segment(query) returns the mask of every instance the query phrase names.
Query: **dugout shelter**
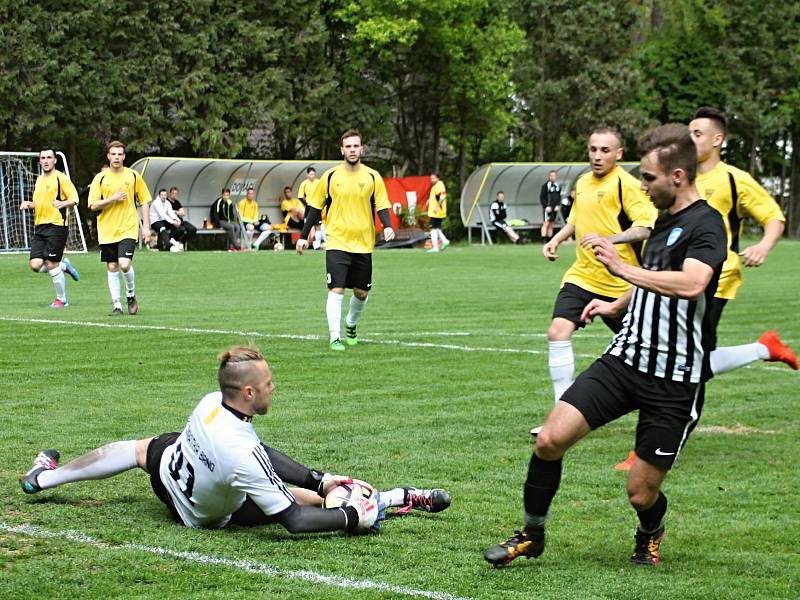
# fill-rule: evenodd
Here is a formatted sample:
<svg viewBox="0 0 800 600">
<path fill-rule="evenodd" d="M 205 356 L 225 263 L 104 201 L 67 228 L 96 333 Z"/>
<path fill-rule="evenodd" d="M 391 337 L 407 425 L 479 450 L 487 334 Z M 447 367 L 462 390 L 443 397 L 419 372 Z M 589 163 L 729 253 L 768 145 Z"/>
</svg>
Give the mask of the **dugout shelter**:
<svg viewBox="0 0 800 600">
<path fill-rule="evenodd" d="M 225 159 L 164 157 L 144 157 L 130 166 L 142 175 L 154 198 L 160 188 L 179 187 L 179 199 L 186 211 L 188 221 L 199 227 L 209 215 L 210 206 L 221 194 L 222 189 L 230 188 L 232 201 L 236 202 L 245 197 L 247 188 L 253 186 L 262 215 L 267 213 L 272 223 L 280 223 L 284 220 L 280 210 L 283 187 L 292 186 L 295 196 L 300 184 L 306 177 L 307 167 L 316 168 L 318 178 L 326 170 L 342 161 Z"/>
<path fill-rule="evenodd" d="M 527 222 L 526 228 L 539 229 L 542 223 L 542 210 L 540 202 L 540 189 L 546 181 L 550 170 L 556 170 L 562 191 L 562 197 L 568 197 L 578 177 L 590 170 L 590 165 L 585 162 L 581 163 L 490 163 L 480 166 L 469 175 L 461 192 L 460 203 L 461 217 L 471 244 L 473 231 L 477 230 L 480 234 L 481 243 L 493 244 L 490 232 L 494 229 L 490 221 L 489 207 L 494 200 L 498 191 L 503 191 L 509 220 L 523 220 Z M 637 176 L 639 163 L 618 163 L 628 171 Z M 559 223 L 563 223 L 559 215 Z"/>
</svg>

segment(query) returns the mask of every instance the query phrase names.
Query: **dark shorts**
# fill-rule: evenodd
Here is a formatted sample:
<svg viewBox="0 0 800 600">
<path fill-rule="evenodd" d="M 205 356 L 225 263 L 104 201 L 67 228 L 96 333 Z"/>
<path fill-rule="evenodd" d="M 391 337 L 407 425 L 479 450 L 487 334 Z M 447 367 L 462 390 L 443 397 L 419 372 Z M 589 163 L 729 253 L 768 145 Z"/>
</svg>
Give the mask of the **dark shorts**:
<svg viewBox="0 0 800 600">
<path fill-rule="evenodd" d="M 61 262 L 68 237 L 68 227 L 50 224 L 44 224 L 35 227 L 34 235 L 31 246 L 30 259 L 41 259 L 55 263 Z"/>
<path fill-rule="evenodd" d="M 559 292 L 554 305 L 552 316 L 554 318 L 559 317 L 570 321 L 576 325 L 576 328 L 584 327 L 585 323 L 581 319 L 581 315 L 586 305 L 594 299 L 598 299 L 611 302 L 617 299 L 593 293 L 570 283 L 565 283 Z M 618 317 L 602 317 L 604 323 L 615 333 L 619 332 L 622 327 L 622 316 Z"/>
<path fill-rule="evenodd" d="M 578 377 L 573 385 L 565 391 L 561 399 L 579 410 L 593 430 L 635 410 L 639 410 L 635 448 L 636 453 L 642 460 L 659 468 L 667 470 L 671 468 L 700 417 L 704 399 L 704 384 L 683 383 L 656 377 L 640 372 L 614 357 L 604 354 Z"/>
<path fill-rule="evenodd" d="M 118 263 L 120 257 L 127 258 L 132 260 L 136 246 L 136 241 L 132 239 L 123 239 L 118 242 L 109 244 L 100 244 L 101 251 L 100 256 L 101 262 L 110 263 Z"/>
<path fill-rule="evenodd" d="M 304 223 L 300 221 L 292 220 L 294 219 L 289 219 L 287 223 L 289 229 L 297 229 L 302 230 L 304 226 Z"/>
<path fill-rule="evenodd" d="M 548 206 L 542 206 L 542 217 L 543 221 L 550 222 L 555 221 L 558 210 L 556 207 L 548 207 L 551 208 L 550 212 L 547 211 Z"/>
<path fill-rule="evenodd" d="M 429 221 L 430 228 L 435 229 L 440 229 L 442 225 L 443 219 L 444 218 L 431 217 L 430 216 Z"/>
<path fill-rule="evenodd" d="M 149 474 L 151 486 L 156 495 L 167 507 L 173 520 L 178 523 L 183 523 L 175 508 L 171 498 L 160 477 L 159 469 L 162 456 L 166 449 L 175 443 L 180 434 L 179 432 L 171 432 L 162 434 L 152 439 L 148 446 L 146 456 L 146 467 Z"/>
<path fill-rule="evenodd" d="M 372 262 L 372 254 L 351 253 L 339 250 L 327 250 L 326 255 L 326 265 L 328 289 L 339 288 L 355 288 L 367 291 L 371 290 Z"/>
<path fill-rule="evenodd" d="M 506 231 L 508 227 L 508 224 L 504 221 L 495 221 L 491 224 L 493 224 L 495 228 L 504 231 Z"/>
</svg>

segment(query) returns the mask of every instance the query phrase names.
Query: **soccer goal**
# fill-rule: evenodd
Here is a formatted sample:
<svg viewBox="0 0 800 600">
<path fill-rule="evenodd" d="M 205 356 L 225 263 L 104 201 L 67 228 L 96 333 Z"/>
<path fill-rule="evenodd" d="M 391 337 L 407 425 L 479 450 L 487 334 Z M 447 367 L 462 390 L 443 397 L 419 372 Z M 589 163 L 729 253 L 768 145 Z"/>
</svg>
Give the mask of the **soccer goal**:
<svg viewBox="0 0 800 600">
<path fill-rule="evenodd" d="M 20 210 L 20 202 L 32 200 L 36 178 L 41 173 L 37 152 L 0 152 L 0 218 L 3 222 L 0 226 L 0 253 L 26 252 L 30 250 L 34 229 L 34 219 L 33 210 Z M 67 252 L 86 252 L 87 248 L 77 206 L 72 207 L 72 214 L 69 220 L 69 232 L 66 248 Z M 66 158 L 63 153 L 57 152 L 64 172 L 69 176 Z"/>
</svg>

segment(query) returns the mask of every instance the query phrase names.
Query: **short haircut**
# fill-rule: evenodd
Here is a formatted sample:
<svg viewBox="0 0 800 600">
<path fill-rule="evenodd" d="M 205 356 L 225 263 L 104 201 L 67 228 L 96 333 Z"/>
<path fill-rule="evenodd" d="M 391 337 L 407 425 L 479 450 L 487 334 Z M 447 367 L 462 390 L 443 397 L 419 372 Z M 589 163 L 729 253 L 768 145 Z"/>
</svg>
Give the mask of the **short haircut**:
<svg viewBox="0 0 800 600">
<path fill-rule="evenodd" d="M 500 194 L 504 194 L 504 191 L 503 190 L 499 190 L 497 193 L 498 195 Z"/>
<path fill-rule="evenodd" d="M 162 188 L 158 190 L 159 195 L 161 192 L 165 192 L 165 193 L 168 191 L 164 188 Z"/>
<path fill-rule="evenodd" d="M 306 172 L 307 174 L 313 172 L 317 173 L 316 172 L 316 169 L 313 167 L 308 167 L 306 170 Z"/>
<path fill-rule="evenodd" d="M 174 191 L 179 191 L 179 188 L 174 186 L 169 189 L 169 191 L 170 193 Z"/>
<path fill-rule="evenodd" d="M 698 108 L 693 118 L 696 119 L 704 118 L 709 119 L 717 123 L 721 130 L 723 135 L 727 136 L 727 131 L 728 123 L 727 118 L 724 112 L 716 108 L 705 106 Z"/>
<path fill-rule="evenodd" d="M 284 193 L 287 190 L 292 191 L 292 187 L 287 185 L 283 189 Z"/>
<path fill-rule="evenodd" d="M 230 398 L 245 385 L 252 384 L 252 364 L 266 360 L 260 350 L 252 346 L 234 346 L 228 350 L 220 353 L 217 357 L 220 363 L 218 373 L 218 381 L 220 390 L 225 398 Z"/>
<path fill-rule="evenodd" d="M 253 186 L 249 186 L 246 188 L 246 192 L 254 191 L 254 187 Z"/>
<path fill-rule="evenodd" d="M 228 187 L 222 189 L 222 194 L 229 193 L 231 192 L 230 188 L 226 188 Z"/>
<path fill-rule="evenodd" d="M 596 134 L 609 134 L 614 135 L 617 139 L 621 148 L 623 145 L 623 140 L 622 135 L 617 127 L 610 125 L 602 124 L 594 127 L 591 131 L 590 136 Z"/>
<path fill-rule="evenodd" d="M 340 139 L 340 144 L 344 145 L 343 144 L 345 139 L 351 137 L 358 137 L 360 141 L 362 138 L 360 131 L 357 129 L 349 129 L 343 133 Z"/>
<path fill-rule="evenodd" d="M 56 152 L 54 148 L 50 146 L 44 146 L 40 148 L 39 153 L 40 157 L 43 152 L 52 151 L 55 158 Z"/>
<path fill-rule="evenodd" d="M 552 173 L 553 174 L 557 174 L 557 171 L 554 169 L 552 169 L 548 171 L 548 175 Z"/>
<path fill-rule="evenodd" d="M 641 136 L 638 143 L 639 154 L 642 158 L 655 150 L 660 168 L 663 172 L 668 173 L 677 168 L 684 170 L 690 183 L 695 180 L 697 169 L 697 149 L 691 137 L 690 130 L 683 124 L 671 123 L 650 129 Z"/>
<path fill-rule="evenodd" d="M 111 149 L 116 148 L 121 148 L 124 153 L 125 149 L 125 145 L 123 142 L 116 140 L 109 142 L 106 147 L 107 152 L 110 152 Z"/>
</svg>

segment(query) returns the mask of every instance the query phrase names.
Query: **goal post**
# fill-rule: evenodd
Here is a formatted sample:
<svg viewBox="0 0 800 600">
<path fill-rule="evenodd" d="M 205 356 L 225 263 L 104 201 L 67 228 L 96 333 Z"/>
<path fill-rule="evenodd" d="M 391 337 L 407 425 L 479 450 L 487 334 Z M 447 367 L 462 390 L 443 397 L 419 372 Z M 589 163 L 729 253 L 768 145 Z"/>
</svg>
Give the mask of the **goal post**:
<svg viewBox="0 0 800 600">
<path fill-rule="evenodd" d="M 34 210 L 20 210 L 20 204 L 24 201 L 32 201 L 35 182 L 41 171 L 38 160 L 39 152 L 12 152 L 0 151 L 0 239 L 0 253 L 22 253 L 30 250 L 34 231 Z M 69 232 L 65 251 L 70 252 L 88 252 L 77 204 L 70 209 L 72 213 L 69 222 Z M 70 175 L 65 155 L 61 152 L 57 152 L 66 175 Z"/>
</svg>

